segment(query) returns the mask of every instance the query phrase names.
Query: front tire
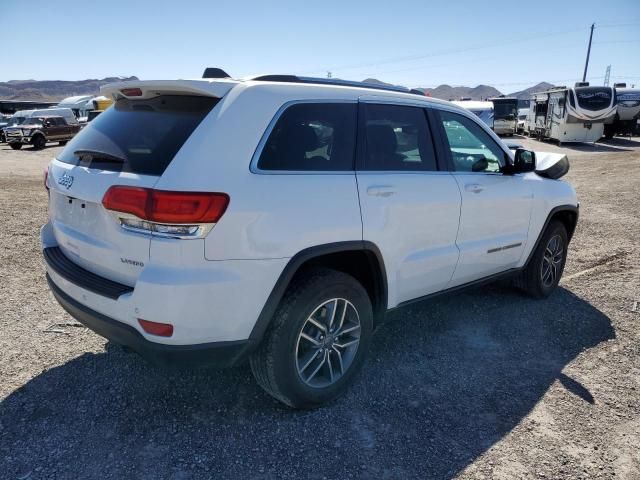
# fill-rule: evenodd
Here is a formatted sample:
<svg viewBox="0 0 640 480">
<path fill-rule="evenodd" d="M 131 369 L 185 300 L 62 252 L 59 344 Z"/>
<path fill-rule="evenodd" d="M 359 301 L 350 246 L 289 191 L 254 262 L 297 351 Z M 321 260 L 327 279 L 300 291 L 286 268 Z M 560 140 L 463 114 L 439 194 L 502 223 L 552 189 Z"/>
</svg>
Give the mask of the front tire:
<svg viewBox="0 0 640 480">
<path fill-rule="evenodd" d="M 531 296 L 538 299 L 547 298 L 556 288 L 562 275 L 566 261 L 568 242 L 567 230 L 562 222 L 555 220 L 550 223 L 527 266 L 521 276 L 516 281 L 517 286 Z"/>
<path fill-rule="evenodd" d="M 273 397 L 294 408 L 314 408 L 339 397 L 348 387 L 364 362 L 370 344 L 373 328 L 373 317 L 371 301 L 366 291 L 359 282 L 349 275 L 329 269 L 314 269 L 296 277 L 286 293 L 259 348 L 250 358 L 251 369 L 259 385 Z"/>
</svg>

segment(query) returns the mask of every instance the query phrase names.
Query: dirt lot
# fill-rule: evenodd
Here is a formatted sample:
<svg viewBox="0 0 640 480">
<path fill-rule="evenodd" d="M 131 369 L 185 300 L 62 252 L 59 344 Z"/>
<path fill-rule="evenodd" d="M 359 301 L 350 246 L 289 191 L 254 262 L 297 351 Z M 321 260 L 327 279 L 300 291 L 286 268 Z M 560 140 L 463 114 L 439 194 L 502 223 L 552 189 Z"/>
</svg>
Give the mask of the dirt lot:
<svg viewBox="0 0 640 480">
<path fill-rule="evenodd" d="M 385 478 L 488 478 L 640 478 L 640 303 L 640 174 L 640 140 L 617 140 L 595 146 L 565 147 L 520 140 L 535 150 L 567 151 L 572 165 L 567 179 L 575 185 L 581 202 L 581 216 L 561 288 L 546 301 L 532 301 L 501 284 L 425 303 L 394 313 L 393 320 L 375 336 L 370 359 L 356 385 L 339 401 L 318 411 L 296 412 L 282 407 L 259 389 L 246 366 L 224 371 L 184 372 L 157 369 L 81 327 L 58 306 L 46 287 L 38 245 L 38 228 L 45 222 L 47 197 L 42 184 L 42 169 L 60 147 L 15 152 L 0 144 L 0 478 L 13 479 L 145 478 L 153 479 L 240 478 Z"/>
</svg>

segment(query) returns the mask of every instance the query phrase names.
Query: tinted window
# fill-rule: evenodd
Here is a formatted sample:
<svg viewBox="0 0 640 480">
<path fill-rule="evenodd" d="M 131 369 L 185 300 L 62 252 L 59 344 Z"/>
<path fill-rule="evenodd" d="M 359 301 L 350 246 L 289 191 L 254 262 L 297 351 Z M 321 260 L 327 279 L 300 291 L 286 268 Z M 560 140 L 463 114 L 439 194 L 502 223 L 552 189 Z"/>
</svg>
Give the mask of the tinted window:
<svg viewBox="0 0 640 480">
<path fill-rule="evenodd" d="M 170 96 L 166 95 L 144 100 L 135 100 L 121 99 L 85 127 L 65 148 L 58 159 L 66 163 L 83 165 L 92 168 L 115 171 L 122 171 L 148 175 L 161 175 L 187 139 L 217 102 L 215 98 L 196 96 Z M 82 154 L 73 154 L 82 150 Z"/>
<path fill-rule="evenodd" d="M 437 170 L 434 151 L 424 109 L 417 107 L 375 104 L 364 104 L 365 164 L 364 169 L 378 171 L 432 171 Z"/>
<path fill-rule="evenodd" d="M 258 168 L 265 170 L 313 171 L 344 171 L 353 169 L 356 127 L 356 105 L 345 103 L 302 103 L 289 106 L 281 115 L 269 136 L 258 161 Z"/>
<path fill-rule="evenodd" d="M 439 111 L 451 153 L 455 171 L 467 172 L 498 172 L 504 163 L 505 153 L 495 141 L 478 125 L 470 119 L 462 115 L 445 111 Z"/>
<path fill-rule="evenodd" d="M 611 105 L 613 92 L 611 87 L 576 87 L 575 90 L 579 107 L 586 110 L 595 111 L 605 109 Z"/>
</svg>

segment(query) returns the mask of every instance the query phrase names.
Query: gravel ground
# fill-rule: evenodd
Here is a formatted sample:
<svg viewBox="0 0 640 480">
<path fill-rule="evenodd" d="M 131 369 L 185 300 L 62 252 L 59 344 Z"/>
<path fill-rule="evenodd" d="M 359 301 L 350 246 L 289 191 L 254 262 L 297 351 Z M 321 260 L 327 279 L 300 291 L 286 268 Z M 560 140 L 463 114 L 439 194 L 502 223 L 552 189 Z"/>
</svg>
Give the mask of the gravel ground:
<svg viewBox="0 0 640 480">
<path fill-rule="evenodd" d="M 46 216 L 46 197 L 41 178 L 42 169 L 60 147 L 15 152 L 0 144 L 0 447 L 0 479 L 58 479 L 337 478 L 407 479 L 412 478 L 583 478 L 640 479 L 640 332 L 640 233 L 640 138 L 590 146 L 564 147 L 517 139 L 536 150 L 567 151 L 572 164 L 568 179 L 576 186 L 581 202 L 581 217 L 561 287 L 547 301 L 533 301 L 500 284 L 406 308 L 391 315 L 393 320 L 376 334 L 368 364 L 349 393 L 331 406 L 311 412 L 290 411 L 258 389 L 247 366 L 221 371 L 159 370 L 81 327 L 59 307 L 46 287 L 38 244 L 38 230 Z"/>
</svg>

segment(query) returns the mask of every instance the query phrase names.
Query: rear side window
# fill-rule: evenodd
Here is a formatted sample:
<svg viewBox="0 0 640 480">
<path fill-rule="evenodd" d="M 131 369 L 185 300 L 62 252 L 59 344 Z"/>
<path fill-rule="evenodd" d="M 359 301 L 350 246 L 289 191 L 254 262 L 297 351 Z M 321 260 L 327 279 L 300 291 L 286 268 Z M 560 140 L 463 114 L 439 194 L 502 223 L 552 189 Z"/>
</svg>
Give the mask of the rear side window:
<svg viewBox="0 0 640 480">
<path fill-rule="evenodd" d="M 376 104 L 364 104 L 365 163 L 364 170 L 383 171 L 433 171 L 437 170 L 435 155 L 427 121 L 425 109 L 418 107 Z"/>
<path fill-rule="evenodd" d="M 353 170 L 355 150 L 356 123 L 357 107 L 355 103 L 300 103 L 289 106 L 279 117 L 264 146 L 258 161 L 258 168 L 262 170 L 305 171 L 346 171 Z"/>
<path fill-rule="evenodd" d="M 190 135 L 220 99 L 198 96 L 163 95 L 152 99 L 140 100 L 120 99 L 84 128 L 67 146 L 58 158 L 61 162 L 104 170 L 128 172 L 147 175 L 161 175 Z"/>
</svg>

